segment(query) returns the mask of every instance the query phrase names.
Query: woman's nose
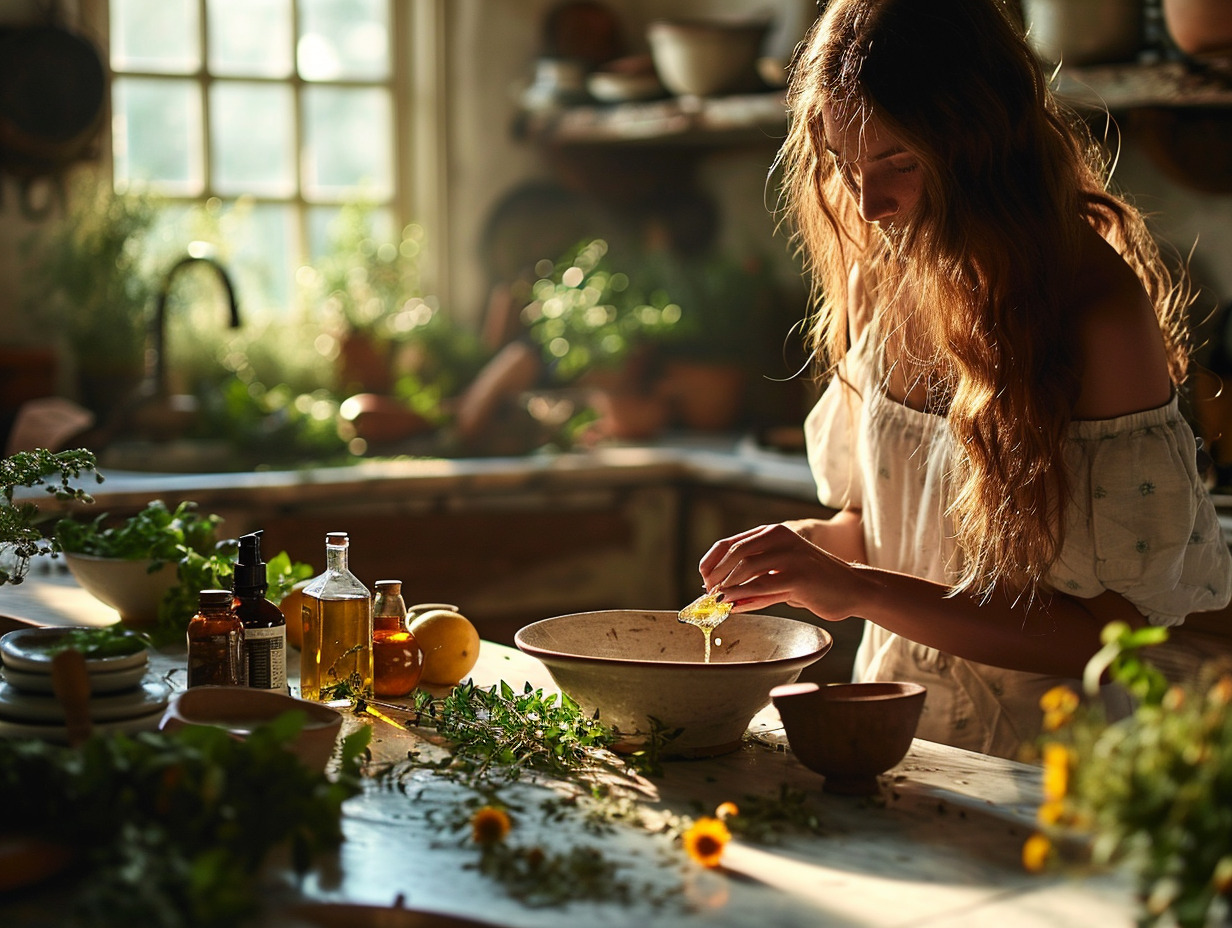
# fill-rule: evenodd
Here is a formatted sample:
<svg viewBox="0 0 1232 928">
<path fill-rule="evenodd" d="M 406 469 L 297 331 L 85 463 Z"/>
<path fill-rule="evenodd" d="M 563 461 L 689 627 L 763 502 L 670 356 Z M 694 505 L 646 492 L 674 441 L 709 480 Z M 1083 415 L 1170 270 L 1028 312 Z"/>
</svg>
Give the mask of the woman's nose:
<svg viewBox="0 0 1232 928">
<path fill-rule="evenodd" d="M 859 207 L 862 218 L 867 222 L 875 222 L 887 219 L 895 215 L 898 211 L 898 202 L 891 192 L 884 189 L 877 184 L 861 183 L 859 193 Z"/>
</svg>

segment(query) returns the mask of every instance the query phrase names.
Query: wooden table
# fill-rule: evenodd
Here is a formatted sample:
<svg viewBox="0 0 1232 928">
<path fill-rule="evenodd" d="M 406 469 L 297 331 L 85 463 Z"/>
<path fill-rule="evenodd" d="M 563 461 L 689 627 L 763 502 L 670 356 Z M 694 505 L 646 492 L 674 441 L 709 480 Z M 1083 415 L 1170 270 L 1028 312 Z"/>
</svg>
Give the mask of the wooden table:
<svg viewBox="0 0 1232 928">
<path fill-rule="evenodd" d="M 345 806 L 345 841 L 336 858 L 310 876 L 301 891 L 309 900 L 382 908 L 382 922 L 369 907 L 349 913 L 348 925 L 445 925 L 443 921 L 395 917 L 387 909 L 398 900 L 409 909 L 467 917 L 513 928 L 665 926 L 865 926 L 869 928 L 960 926 L 1111 928 L 1135 923 L 1131 886 L 1124 873 L 1080 880 L 1058 874 L 1026 874 L 1019 859 L 1040 798 L 1040 771 L 1034 767 L 917 740 L 905 760 L 885 778 L 882 796 L 875 800 L 826 795 L 822 778 L 801 766 L 785 748 L 772 707 L 755 719 L 756 738 L 737 752 L 706 760 L 668 762 L 664 778 L 651 780 L 648 808 L 693 816 L 720 803 L 773 794 L 783 785 L 806 791 L 821 811 L 824 835 L 791 834 L 775 846 L 734 841 L 726 848 L 721 869 L 707 872 L 688 862 L 680 846 L 663 836 L 626 826 L 597 838 L 572 821 L 545 825 L 531 806 L 520 815 L 510 841 L 558 849 L 579 844 L 601 847 L 605 856 L 622 862 L 621 879 L 638 888 L 630 904 L 578 902 L 559 908 L 531 908 L 508 898 L 499 884 L 473 868 L 479 854 L 467 839 L 431 820 L 458 808 L 468 793 L 425 772 L 416 773 L 407 793 L 372 786 Z M 503 679 L 520 691 L 523 682 L 553 687 L 543 665 L 514 649 L 484 641 L 473 679 L 484 687 Z M 372 748 L 376 759 L 395 759 L 421 745 L 414 735 L 376 720 Z M 106 622 L 110 616 L 68 589 L 43 606 L 42 621 L 61 608 L 80 621 Z M 0 595 L 0 614 L 13 615 L 21 600 Z M 279 915 L 279 927 L 311 923 Z"/>
</svg>

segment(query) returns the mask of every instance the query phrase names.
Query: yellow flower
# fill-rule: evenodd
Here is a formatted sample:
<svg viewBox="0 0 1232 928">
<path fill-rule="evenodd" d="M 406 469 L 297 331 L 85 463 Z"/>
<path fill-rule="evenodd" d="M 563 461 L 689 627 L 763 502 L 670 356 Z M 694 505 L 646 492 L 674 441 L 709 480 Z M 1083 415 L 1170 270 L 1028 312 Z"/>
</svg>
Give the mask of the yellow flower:
<svg viewBox="0 0 1232 928">
<path fill-rule="evenodd" d="M 722 803 L 716 808 L 715 817 L 721 821 L 725 821 L 729 818 L 734 817 L 739 815 L 739 808 L 735 803 L 728 801 Z"/>
<path fill-rule="evenodd" d="M 1044 834 L 1036 833 L 1027 838 L 1022 850 L 1022 861 L 1026 870 L 1033 873 L 1042 871 L 1052 854 L 1052 843 Z"/>
<path fill-rule="evenodd" d="M 1042 826 L 1055 825 L 1063 819 L 1065 810 L 1065 805 L 1063 801 L 1059 800 L 1050 800 L 1042 803 L 1037 811 L 1037 820 Z"/>
<path fill-rule="evenodd" d="M 1056 743 L 1048 743 L 1044 749 L 1043 772 L 1043 790 L 1046 801 L 1059 801 L 1067 795 L 1071 758 L 1071 751 L 1063 745 Z"/>
<path fill-rule="evenodd" d="M 1079 704 L 1079 696 L 1066 685 L 1058 685 L 1047 691 L 1040 699 L 1040 706 L 1044 713 L 1043 726 L 1046 731 L 1054 731 L 1070 722 Z"/>
<path fill-rule="evenodd" d="M 511 821 L 508 815 L 503 809 L 492 806 L 483 806 L 475 812 L 471 819 L 472 839 L 477 843 L 487 846 L 503 841 L 511 828 Z"/>
<path fill-rule="evenodd" d="M 708 868 L 713 868 L 719 865 L 725 847 L 732 837 L 724 823 L 717 818 L 701 817 L 683 834 L 683 841 L 686 852 L 695 861 Z"/>
</svg>

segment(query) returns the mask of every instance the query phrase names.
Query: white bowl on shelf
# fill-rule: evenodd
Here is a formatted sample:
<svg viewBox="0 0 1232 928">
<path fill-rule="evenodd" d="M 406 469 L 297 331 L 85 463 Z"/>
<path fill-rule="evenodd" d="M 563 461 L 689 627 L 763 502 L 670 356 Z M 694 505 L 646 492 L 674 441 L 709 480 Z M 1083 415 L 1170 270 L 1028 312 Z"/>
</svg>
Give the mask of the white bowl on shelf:
<svg viewBox="0 0 1232 928">
<path fill-rule="evenodd" d="M 759 86 L 756 66 L 769 25 L 760 20 L 659 20 L 649 23 L 647 34 L 656 71 L 663 86 L 676 95 L 701 97 L 752 90 Z"/>
</svg>

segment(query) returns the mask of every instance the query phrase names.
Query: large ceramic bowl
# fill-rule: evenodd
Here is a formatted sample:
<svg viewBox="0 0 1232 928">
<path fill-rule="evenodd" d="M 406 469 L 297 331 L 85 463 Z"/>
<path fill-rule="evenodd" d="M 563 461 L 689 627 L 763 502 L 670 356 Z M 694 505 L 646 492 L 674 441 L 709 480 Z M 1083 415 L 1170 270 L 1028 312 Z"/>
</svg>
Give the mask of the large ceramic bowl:
<svg viewBox="0 0 1232 928">
<path fill-rule="evenodd" d="M 164 563 L 157 571 L 150 573 L 150 560 L 125 560 L 64 552 L 63 556 L 70 571 L 79 584 L 99 601 L 116 610 L 125 625 L 136 628 L 153 625 L 157 621 L 159 605 L 167 592 L 177 584 L 177 572 L 174 564 Z"/>
<path fill-rule="evenodd" d="M 302 711 L 306 717 L 304 727 L 289 748 L 307 765 L 314 769 L 324 770 L 332 756 L 342 721 L 341 713 L 326 705 L 271 691 L 242 687 L 198 686 L 184 691 L 172 699 L 160 723 L 160 730 L 174 731 L 190 725 L 208 725 L 223 728 L 234 737 L 243 738 L 257 726 L 271 721 L 289 711 Z"/>
<path fill-rule="evenodd" d="M 832 645 L 831 634 L 816 626 L 787 618 L 756 614 L 734 614 L 715 631 L 710 664 L 704 662 L 704 636 L 699 628 L 680 623 L 672 611 L 611 610 L 559 616 L 532 623 L 515 633 L 517 647 L 542 661 L 559 687 L 589 713 L 598 710 L 600 721 L 620 731 L 620 749 L 636 749 L 653 731 L 656 718 L 664 730 L 682 729 L 665 747 L 665 754 L 679 756 L 710 756 L 736 749 L 753 716 L 768 704 L 772 687 L 795 681 L 804 668 L 821 658 Z"/>
<path fill-rule="evenodd" d="M 648 24 L 647 35 L 655 68 L 662 85 L 676 95 L 701 97 L 749 90 L 758 85 L 756 63 L 768 29 L 768 23 L 758 21 L 690 20 L 675 21 L 659 20 Z"/>
<path fill-rule="evenodd" d="M 898 764 L 910 748 L 925 700 L 926 688 L 920 684 L 905 682 L 865 682 L 822 686 L 812 683 L 797 683 L 775 687 L 770 694 L 781 718 L 791 750 L 805 766 L 825 777 L 824 790 L 840 794 L 865 795 L 875 793 L 879 787 L 878 776 Z"/>
</svg>

